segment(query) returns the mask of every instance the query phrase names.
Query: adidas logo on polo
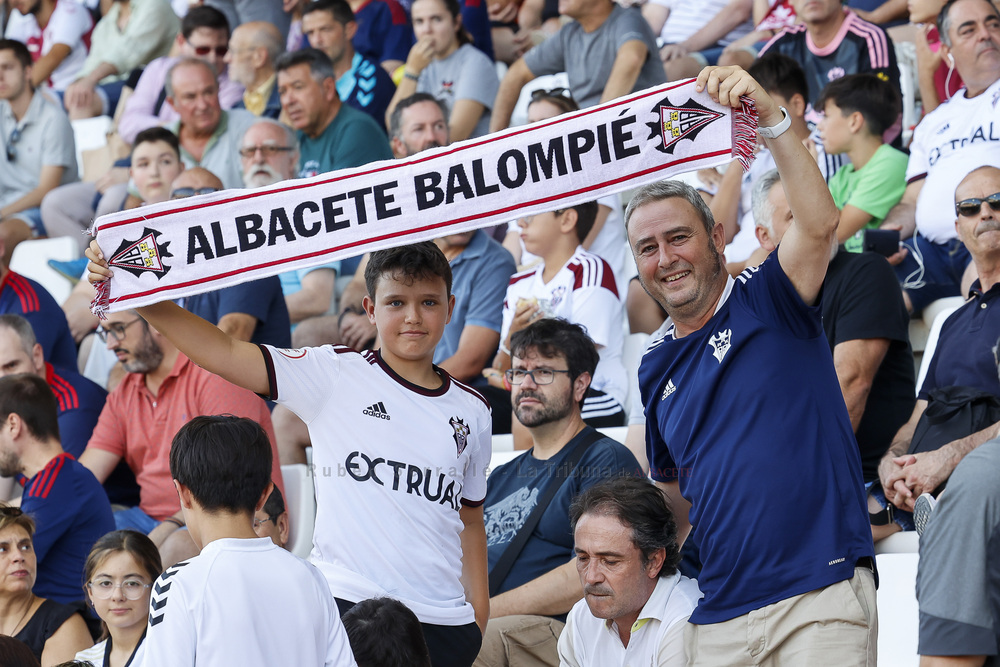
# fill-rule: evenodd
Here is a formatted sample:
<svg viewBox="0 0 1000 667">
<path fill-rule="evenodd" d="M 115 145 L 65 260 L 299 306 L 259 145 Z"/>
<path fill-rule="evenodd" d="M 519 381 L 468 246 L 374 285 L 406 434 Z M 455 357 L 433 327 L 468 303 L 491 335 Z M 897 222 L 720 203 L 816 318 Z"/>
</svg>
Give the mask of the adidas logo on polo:
<svg viewBox="0 0 1000 667">
<path fill-rule="evenodd" d="M 676 391 L 676 386 L 673 384 L 672 379 L 668 379 L 668 381 L 665 386 L 663 392 L 661 396 L 661 401 L 665 399 Z"/>
<path fill-rule="evenodd" d="M 364 415 L 370 416 L 386 420 L 390 420 L 391 418 L 382 402 L 378 402 L 363 410 Z"/>
</svg>

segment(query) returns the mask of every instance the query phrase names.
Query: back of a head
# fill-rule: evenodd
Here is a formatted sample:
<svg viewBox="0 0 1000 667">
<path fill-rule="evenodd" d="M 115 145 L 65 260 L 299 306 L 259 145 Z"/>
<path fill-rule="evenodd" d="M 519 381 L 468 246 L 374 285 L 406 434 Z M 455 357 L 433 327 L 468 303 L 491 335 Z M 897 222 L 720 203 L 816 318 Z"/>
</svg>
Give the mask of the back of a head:
<svg viewBox="0 0 1000 667">
<path fill-rule="evenodd" d="M 33 374 L 23 373 L 0 378 L 0 420 L 5 420 L 12 414 L 17 414 L 25 426 L 29 435 L 39 441 L 60 441 L 58 425 L 58 408 L 55 396 L 45 380 Z"/>
<path fill-rule="evenodd" d="M 40 663 L 35 657 L 30 648 L 23 642 L 10 636 L 0 635 L 0 664 L 4 667 L 40 667 Z"/>
<path fill-rule="evenodd" d="M 224 14 L 220 11 L 210 6 L 204 5 L 198 5 L 190 8 L 181 21 L 181 33 L 186 40 L 189 39 L 194 31 L 200 28 L 205 28 L 225 31 L 227 35 L 230 33 L 230 27 Z"/>
<path fill-rule="evenodd" d="M 802 97 L 803 102 L 807 102 L 809 98 L 808 85 L 805 73 L 800 64 L 789 56 L 775 52 L 771 52 L 764 55 L 756 60 L 747 71 L 768 93 L 776 93 L 789 102 L 796 93 Z"/>
<path fill-rule="evenodd" d="M 202 167 L 194 167 L 186 169 L 177 176 L 172 184 L 172 189 L 175 190 L 179 188 L 192 188 L 196 190 L 204 188 L 214 188 L 218 190 L 223 189 L 223 183 L 214 173 Z"/>
<path fill-rule="evenodd" d="M 250 419 L 228 415 L 197 416 L 183 426 L 174 437 L 170 452 L 169 461 L 172 478 L 188 488 L 202 510 L 209 512 L 247 513 L 252 516 L 261 497 L 271 481 L 272 453 L 270 442 L 264 429 L 256 422 Z"/>
<path fill-rule="evenodd" d="M 342 618 L 358 667 L 431 667 L 429 653 L 420 623 L 415 614 L 400 602 L 391 598 L 375 598 L 361 601 L 349 610 Z"/>
<path fill-rule="evenodd" d="M 864 119 L 870 134 L 880 136 L 895 122 L 900 112 L 900 103 L 899 96 L 894 86 L 876 74 L 861 73 L 844 76 L 829 83 L 820 93 L 815 104 L 815 109 L 822 112 L 828 102 L 832 102 L 845 114 L 860 112 Z"/>
<path fill-rule="evenodd" d="M 598 204 L 596 200 L 581 203 L 571 207 L 577 214 L 577 220 L 575 228 L 577 237 L 579 242 L 583 243 L 595 224 L 598 211 Z"/>
<path fill-rule="evenodd" d="M 452 271 L 447 259 L 439 247 L 431 241 L 427 241 L 373 252 L 370 256 L 365 272 L 365 281 L 368 295 L 374 299 L 379 280 L 386 276 L 409 285 L 416 281 L 439 277 L 444 280 L 447 290 L 447 295 L 451 296 L 452 284 Z"/>
</svg>

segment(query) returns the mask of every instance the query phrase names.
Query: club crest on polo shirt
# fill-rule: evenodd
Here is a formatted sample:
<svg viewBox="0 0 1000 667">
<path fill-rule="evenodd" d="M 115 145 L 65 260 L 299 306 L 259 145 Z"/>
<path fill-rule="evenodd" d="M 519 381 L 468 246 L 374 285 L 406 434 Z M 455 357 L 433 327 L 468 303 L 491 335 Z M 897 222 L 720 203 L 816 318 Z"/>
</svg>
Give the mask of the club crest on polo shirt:
<svg viewBox="0 0 1000 667">
<path fill-rule="evenodd" d="M 713 349 L 713 354 L 720 364 L 730 348 L 731 342 L 731 328 L 717 333 L 710 338 L 709 343 Z"/>
<path fill-rule="evenodd" d="M 143 272 L 152 272 L 158 279 L 163 277 L 171 268 L 162 261 L 165 257 L 174 257 L 167 249 L 169 242 L 161 244 L 156 241 L 162 232 L 148 228 L 144 228 L 141 236 L 137 241 L 123 240 L 116 251 L 112 255 L 108 261 L 109 266 L 123 269 L 137 277 L 141 276 Z"/>
<path fill-rule="evenodd" d="M 676 143 L 683 139 L 694 140 L 703 129 L 712 123 L 724 117 L 723 113 L 711 110 L 690 99 L 682 105 L 675 105 L 665 96 L 651 110 L 653 114 L 659 116 L 659 122 L 651 122 L 647 124 L 651 131 L 648 140 L 660 135 L 663 145 L 655 147 L 660 151 L 667 154 L 673 154 Z"/>
<path fill-rule="evenodd" d="M 460 417 L 452 417 L 449 422 L 453 429 L 453 436 L 455 440 L 457 448 L 457 455 L 461 456 L 467 445 L 467 440 L 471 430 Z"/>
</svg>

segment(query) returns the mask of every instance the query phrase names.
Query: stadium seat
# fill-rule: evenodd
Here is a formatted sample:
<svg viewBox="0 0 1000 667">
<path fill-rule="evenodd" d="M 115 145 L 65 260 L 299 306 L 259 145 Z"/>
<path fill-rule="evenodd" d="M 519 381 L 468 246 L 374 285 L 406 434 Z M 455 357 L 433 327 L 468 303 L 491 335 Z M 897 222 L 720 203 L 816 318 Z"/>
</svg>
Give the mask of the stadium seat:
<svg viewBox="0 0 1000 667">
<path fill-rule="evenodd" d="M 917 667 L 919 662 L 917 647 L 919 617 L 915 589 L 915 582 L 919 555 L 915 553 L 883 553 L 875 556 L 879 575 L 879 586 L 877 597 L 878 623 L 878 667 Z"/>
<path fill-rule="evenodd" d="M 620 443 L 624 444 L 628 430 L 628 426 L 622 426 L 618 427 L 610 427 L 598 429 L 600 432 L 608 437 L 613 439 Z"/>
<path fill-rule="evenodd" d="M 66 278 L 49 267 L 48 260 L 53 259 L 66 261 L 79 258 L 79 250 L 76 241 L 68 237 L 57 237 L 56 238 L 25 240 L 15 247 L 10 264 L 10 269 L 15 272 L 38 282 L 47 290 L 57 303 L 62 304 L 70 293 L 72 286 Z"/>
<path fill-rule="evenodd" d="M 961 297 L 951 297 L 932 302 L 924 311 L 924 322 L 930 322 L 928 334 L 921 361 L 916 383 L 917 391 L 919 391 L 925 377 L 944 322 L 955 310 L 963 304 L 965 300 Z"/>
<path fill-rule="evenodd" d="M 290 521 L 290 534 L 287 546 L 289 551 L 302 558 L 307 558 L 311 550 L 316 511 L 315 496 L 312 471 L 306 464 L 289 464 L 280 466 L 285 489 L 285 503 Z"/>
<path fill-rule="evenodd" d="M 75 146 L 78 165 L 78 172 L 82 177 L 85 172 L 83 153 L 87 151 L 103 147 L 107 144 L 107 134 L 113 125 L 110 117 L 102 115 L 94 118 L 80 119 L 71 121 L 72 128 L 74 133 Z"/>
<path fill-rule="evenodd" d="M 633 403 L 637 398 L 639 389 L 638 382 L 638 367 L 649 340 L 650 336 L 643 333 L 630 334 L 626 331 L 622 361 L 629 379 L 628 390 L 624 407 L 626 415 L 630 414 Z"/>
<path fill-rule="evenodd" d="M 908 531 L 904 532 L 897 532 L 875 543 L 875 548 L 876 554 L 891 553 L 918 553 L 919 547 L 919 535 L 914 531 Z"/>
</svg>

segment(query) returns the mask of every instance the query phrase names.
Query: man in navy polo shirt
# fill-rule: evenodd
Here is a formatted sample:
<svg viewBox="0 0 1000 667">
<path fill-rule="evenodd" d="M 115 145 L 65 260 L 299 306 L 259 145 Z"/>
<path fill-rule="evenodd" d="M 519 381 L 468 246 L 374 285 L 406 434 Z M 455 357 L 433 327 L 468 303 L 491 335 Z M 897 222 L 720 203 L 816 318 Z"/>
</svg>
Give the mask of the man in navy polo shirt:
<svg viewBox="0 0 1000 667">
<path fill-rule="evenodd" d="M 38 563 L 38 576 L 33 590 L 36 595 L 65 603 L 83 599 L 82 583 L 85 559 L 98 538 L 115 529 L 111 507 L 103 489 L 93 474 L 62 449 L 57 422 L 56 399 L 43 378 L 30 374 L 19 374 L 0 378 L 0 475 L 17 477 L 24 488 L 21 504 L 22 510 L 33 517 L 37 527 L 33 540 Z"/>
<path fill-rule="evenodd" d="M 971 286 L 969 300 L 946 320 L 941 329 L 938 343 L 918 395 L 918 400 L 909 421 L 901 427 L 880 464 L 879 472 L 886 498 L 898 508 L 912 511 L 916 500 L 921 494 L 935 491 L 950 475 L 960 461 L 970 452 L 987 441 L 1000 435 L 1000 423 L 945 445 L 935 451 L 906 455 L 916 426 L 927 407 L 932 390 L 952 386 L 971 387 L 1000 397 L 1000 379 L 997 372 L 997 356 L 1000 337 L 1000 211 L 994 210 L 993 205 L 1000 206 L 1000 168 L 984 165 L 970 172 L 955 190 L 956 214 L 955 225 L 958 237 L 969 251 L 979 277 Z"/>
<path fill-rule="evenodd" d="M 672 324 L 644 356 L 639 373 L 652 477 L 670 498 L 682 539 L 692 529 L 704 560 L 699 585 L 704 594 L 686 629 L 689 665 L 875 665 L 876 632 L 874 552 L 867 514 L 860 458 L 821 321 L 820 296 L 840 216 L 813 159 L 789 129 L 789 118 L 755 80 L 740 68 L 708 68 L 699 75 L 698 86 L 727 106 L 739 107 L 741 94 L 755 100 L 762 135 L 782 176 L 795 175 L 795 188 L 789 188 L 784 219 L 793 219 L 779 247 L 759 268 L 747 270 L 734 281 L 724 270 L 725 233 L 694 189 L 672 181 L 641 188 L 629 204 L 625 220 L 641 283 L 670 316 Z"/>
</svg>

